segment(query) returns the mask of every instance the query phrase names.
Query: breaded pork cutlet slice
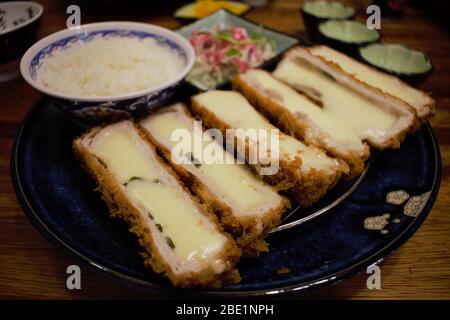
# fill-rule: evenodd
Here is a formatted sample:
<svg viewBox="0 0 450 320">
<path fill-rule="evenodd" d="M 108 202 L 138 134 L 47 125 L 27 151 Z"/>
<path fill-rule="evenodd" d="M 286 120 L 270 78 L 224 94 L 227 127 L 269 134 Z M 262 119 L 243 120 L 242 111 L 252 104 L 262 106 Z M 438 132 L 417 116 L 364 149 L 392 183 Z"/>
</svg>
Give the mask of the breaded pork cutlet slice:
<svg viewBox="0 0 450 320">
<path fill-rule="evenodd" d="M 368 145 L 361 140 L 357 131 L 351 126 L 337 118 L 327 113 L 318 105 L 314 103 L 308 98 L 277 79 L 265 70 L 254 69 L 233 78 L 233 88 L 243 93 L 250 102 L 254 106 L 273 121 L 279 128 L 296 137 L 307 145 L 313 145 L 326 151 L 329 155 L 346 161 L 350 167 L 349 178 L 355 177 L 363 172 L 365 160 L 369 157 L 370 151 Z"/>
<path fill-rule="evenodd" d="M 142 120 L 139 124 L 147 134 L 150 140 L 165 158 L 183 181 L 191 190 L 209 209 L 217 215 L 223 228 L 235 237 L 237 243 L 246 255 L 253 255 L 260 249 L 266 249 L 264 238 L 271 229 L 280 223 L 282 212 L 291 205 L 288 199 L 279 195 L 275 189 L 254 176 L 248 167 L 244 164 L 239 164 L 233 156 L 223 148 L 223 144 L 217 140 L 213 140 L 211 135 L 203 131 L 200 122 L 195 129 L 195 120 L 183 104 L 179 103 L 162 109 L 158 112 Z M 181 130 L 188 134 L 187 149 L 176 152 L 180 141 L 171 137 Z"/>
<path fill-rule="evenodd" d="M 269 150 L 279 155 L 279 171 L 273 175 L 266 175 L 260 176 L 266 181 L 275 186 L 280 190 L 284 190 L 291 199 L 303 206 L 308 206 L 319 200 L 338 180 L 344 171 L 348 171 L 348 166 L 335 159 L 330 158 L 320 149 L 313 147 L 309 147 L 294 138 L 279 132 L 279 141 L 278 150 Z M 223 133 L 228 129 L 252 129 L 269 131 L 277 129 L 255 110 L 241 94 L 231 91 L 210 91 L 192 97 L 192 110 L 199 116 L 207 127 L 220 129 Z M 247 150 L 257 148 L 262 139 L 259 135 L 256 140 L 248 139 L 240 141 L 236 144 L 245 144 Z M 256 171 L 260 168 L 256 167 Z"/>
<path fill-rule="evenodd" d="M 239 274 L 234 267 L 240 259 L 240 250 L 229 235 L 225 234 L 216 222 L 216 218 L 202 207 L 182 184 L 173 171 L 159 158 L 154 147 L 147 142 L 144 136 L 131 121 L 127 120 L 101 128 L 95 128 L 75 140 L 73 144 L 75 153 L 85 169 L 93 176 L 112 216 L 120 216 L 130 225 L 130 231 L 138 235 L 140 243 L 144 249 L 144 261 L 146 265 L 152 267 L 155 272 L 164 274 L 175 286 L 186 287 L 198 286 L 219 287 L 225 282 L 239 282 Z"/>
<path fill-rule="evenodd" d="M 309 61 L 322 69 L 340 81 L 348 83 L 359 83 L 362 85 L 356 87 L 366 94 L 382 95 L 387 98 L 396 99 L 398 104 L 403 106 L 408 105 L 416 111 L 419 121 L 423 121 L 433 114 L 435 107 L 435 101 L 427 94 L 419 90 L 412 87 L 395 77 L 379 71 L 373 68 L 363 64 L 341 53 L 326 46 L 318 45 L 307 49 L 303 54 L 309 56 Z M 346 76 L 343 78 L 344 72 Z"/>
<path fill-rule="evenodd" d="M 330 64 L 324 62 L 310 54 L 307 48 L 297 47 L 289 51 L 273 73 L 275 77 L 312 99 L 327 113 L 354 127 L 358 132 L 361 138 L 377 149 L 398 148 L 405 135 L 415 129 L 418 124 L 414 110 L 397 99 L 367 89 L 367 86 L 358 81 L 348 81 L 351 77 L 343 71 L 335 68 Z M 332 76 L 327 72 L 333 72 Z"/>
</svg>

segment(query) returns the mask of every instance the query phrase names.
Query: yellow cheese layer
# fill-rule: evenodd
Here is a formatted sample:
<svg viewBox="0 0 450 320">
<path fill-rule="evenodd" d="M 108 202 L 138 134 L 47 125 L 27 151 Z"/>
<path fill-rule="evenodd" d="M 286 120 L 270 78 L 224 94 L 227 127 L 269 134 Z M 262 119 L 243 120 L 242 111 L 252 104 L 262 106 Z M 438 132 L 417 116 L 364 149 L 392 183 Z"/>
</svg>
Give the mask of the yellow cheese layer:
<svg viewBox="0 0 450 320">
<path fill-rule="evenodd" d="M 196 96 L 195 99 L 224 122 L 230 127 L 235 129 L 239 128 L 246 129 L 267 130 L 276 129 L 266 119 L 257 112 L 241 94 L 233 91 L 222 91 L 214 90 Z M 313 147 L 308 147 L 296 139 L 286 135 L 279 132 L 279 152 L 280 160 L 291 161 L 300 156 L 302 160 L 302 164 L 301 171 L 306 172 L 313 168 L 320 170 L 335 170 L 338 164 L 336 160 L 329 157 L 322 151 Z M 272 151 L 277 153 L 277 150 Z"/>
<path fill-rule="evenodd" d="M 221 144 L 210 140 L 210 135 L 205 136 L 205 141 L 203 141 L 203 130 L 194 130 L 194 119 L 186 114 L 182 105 L 178 104 L 165 109 L 161 112 L 143 120 L 141 124 L 157 141 L 170 151 L 180 142 L 173 139 L 172 134 L 178 129 L 184 129 L 190 136 L 190 145 L 194 147 L 194 139 L 200 142 L 201 154 L 205 157 L 199 164 L 179 164 L 200 180 L 217 197 L 233 209 L 233 215 L 240 216 L 262 214 L 272 208 L 279 206 L 281 198 L 274 189 L 255 177 L 244 164 L 238 164 L 232 155 L 224 150 Z M 210 154 L 214 154 L 214 159 L 206 159 Z"/>
<path fill-rule="evenodd" d="M 214 224 L 200 212 L 197 206 L 176 178 L 169 174 L 164 167 L 157 159 L 155 154 L 141 137 L 130 122 L 121 122 L 104 129 L 96 135 L 90 146 L 92 152 L 106 164 L 109 171 L 123 186 L 124 191 L 135 206 L 142 209 L 149 224 L 154 226 L 158 224 L 161 234 L 179 261 L 183 263 L 198 262 L 212 258 L 220 251 L 226 241 L 226 237 L 217 230 Z"/>
<path fill-rule="evenodd" d="M 306 173 L 312 169 L 328 171 L 334 171 L 340 166 L 337 160 L 328 156 L 321 150 L 312 146 L 307 146 L 296 139 L 286 135 L 280 135 L 280 150 L 281 156 L 289 159 L 293 159 L 295 157 L 292 155 L 298 155 L 302 158 L 302 163 L 301 168 L 302 172 Z"/>
<path fill-rule="evenodd" d="M 281 82 L 272 76 L 266 71 L 256 70 L 250 70 L 243 76 L 248 79 L 267 92 L 273 92 L 279 99 L 278 101 L 275 96 L 273 98 L 292 114 L 301 117 L 305 116 L 313 122 L 313 131 L 317 128 L 329 136 L 326 138 L 320 138 L 322 132 L 313 132 L 317 139 L 322 139 L 328 145 L 338 150 L 347 151 L 349 149 L 358 151 L 363 149 L 363 145 L 356 130 L 339 119 L 326 113 L 322 109 L 307 98 Z"/>
<path fill-rule="evenodd" d="M 321 102 L 323 110 L 333 116 L 338 118 L 356 128 L 362 138 L 364 139 L 373 137 L 378 138 L 384 138 L 388 132 L 396 123 L 398 117 L 378 106 L 374 102 L 343 86 L 328 76 L 319 69 L 313 66 L 301 58 L 296 58 L 298 59 L 285 61 L 279 65 L 273 74 L 279 79 L 291 85 L 295 88 L 305 87 L 304 90 L 308 90 L 312 89 L 317 95 L 315 98 Z"/>
<path fill-rule="evenodd" d="M 357 78 L 357 79 L 382 91 L 400 99 L 406 102 L 418 110 L 418 116 L 423 116 L 420 106 L 430 103 L 430 98 L 414 88 L 404 84 L 394 77 L 377 72 L 366 66 L 350 58 L 343 54 L 325 46 L 317 46 L 311 49 L 311 53 L 326 60 L 337 64 L 341 69 Z"/>
</svg>

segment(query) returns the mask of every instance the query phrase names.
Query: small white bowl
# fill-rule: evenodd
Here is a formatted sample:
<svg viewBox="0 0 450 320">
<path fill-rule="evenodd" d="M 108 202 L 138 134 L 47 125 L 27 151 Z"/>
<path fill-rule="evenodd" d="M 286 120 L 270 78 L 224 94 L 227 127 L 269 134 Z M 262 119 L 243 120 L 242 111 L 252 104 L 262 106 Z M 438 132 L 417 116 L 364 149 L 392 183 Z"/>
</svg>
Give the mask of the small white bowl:
<svg viewBox="0 0 450 320">
<path fill-rule="evenodd" d="M 129 114 L 134 115 L 143 113 L 166 102 L 174 93 L 191 69 L 195 59 L 195 53 L 189 42 L 181 36 L 171 30 L 150 24 L 118 21 L 116 22 L 104 22 L 88 24 L 60 31 L 45 37 L 31 47 L 22 58 L 20 66 L 21 74 L 29 84 L 42 93 L 55 98 L 67 109 L 79 117 L 92 119 L 109 117 L 117 115 Z M 50 56 L 53 51 L 67 48 L 76 42 L 86 42 L 99 37 L 132 37 L 143 38 L 150 37 L 156 40 L 160 45 L 169 47 L 177 52 L 184 62 L 184 68 L 177 76 L 162 84 L 157 86 L 131 93 L 109 96 L 85 96 L 62 93 L 44 86 L 38 79 L 39 70 L 43 62 Z"/>
</svg>

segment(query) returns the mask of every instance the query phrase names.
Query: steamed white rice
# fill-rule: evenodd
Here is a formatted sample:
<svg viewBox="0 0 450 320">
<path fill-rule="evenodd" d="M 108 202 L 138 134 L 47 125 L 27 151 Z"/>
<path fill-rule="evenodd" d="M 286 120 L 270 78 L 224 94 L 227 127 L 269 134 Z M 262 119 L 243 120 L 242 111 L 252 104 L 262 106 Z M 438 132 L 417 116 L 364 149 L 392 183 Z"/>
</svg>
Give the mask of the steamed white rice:
<svg viewBox="0 0 450 320">
<path fill-rule="evenodd" d="M 183 69 L 184 63 L 181 57 L 172 49 L 157 44 L 155 40 L 151 38 L 140 39 L 136 38 L 97 38 L 83 44 L 75 44 L 70 49 L 54 51 L 50 57 L 45 60 L 38 73 L 38 79 L 45 86 L 51 89 L 62 93 L 85 96 L 107 96 L 125 94 L 147 89 L 157 86 L 176 77 Z"/>
</svg>

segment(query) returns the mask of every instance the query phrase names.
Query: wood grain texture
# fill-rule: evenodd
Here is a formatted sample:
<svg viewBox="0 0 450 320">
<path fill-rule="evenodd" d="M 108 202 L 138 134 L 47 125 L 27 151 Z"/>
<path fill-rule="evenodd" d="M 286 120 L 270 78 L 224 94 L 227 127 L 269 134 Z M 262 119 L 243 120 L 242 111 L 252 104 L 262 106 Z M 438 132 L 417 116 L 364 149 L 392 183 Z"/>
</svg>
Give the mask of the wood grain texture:
<svg viewBox="0 0 450 320">
<path fill-rule="evenodd" d="M 382 275 L 382 290 L 367 290 L 366 285 L 367 275 L 362 274 L 335 286 L 299 296 L 299 298 L 340 299 L 360 299 L 364 298 L 383 299 L 450 299 L 450 102 L 450 37 L 446 31 L 414 9 L 409 9 L 401 20 L 382 20 L 382 34 L 386 42 L 398 42 L 426 52 L 433 60 L 435 71 L 421 88 L 432 93 L 437 101 L 437 112 L 431 123 L 436 133 L 441 149 L 443 164 L 443 174 L 440 192 L 432 212 L 418 231 L 411 239 L 381 265 Z M 10 153 L 14 138 L 22 119 L 39 94 L 20 78 L 11 82 L 0 84 L 0 280 L 0 299 L 22 298 L 29 299 L 136 299 L 159 298 L 121 285 L 82 265 L 82 291 L 70 291 L 66 289 L 66 267 L 77 262 L 57 250 L 38 233 L 25 216 L 17 201 L 11 184 L 9 167 Z M 304 35 L 304 29 L 299 12 L 299 0 L 272 1 L 268 6 L 250 11 L 247 15 L 249 19 L 294 35 Z M 166 8 L 159 15 L 150 9 L 119 11 L 90 8 L 85 10 L 82 5 L 82 21 L 129 20 L 149 22 L 172 28 L 179 25 L 170 15 L 170 10 Z M 40 32 L 41 37 L 65 27 L 65 6 L 59 2 L 41 1 L 46 9 Z M 364 9 L 364 0 L 356 3 L 360 9 Z"/>
</svg>

